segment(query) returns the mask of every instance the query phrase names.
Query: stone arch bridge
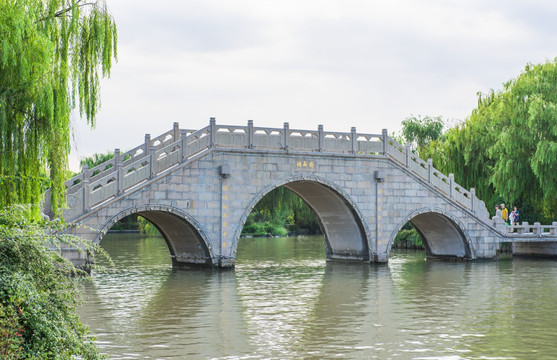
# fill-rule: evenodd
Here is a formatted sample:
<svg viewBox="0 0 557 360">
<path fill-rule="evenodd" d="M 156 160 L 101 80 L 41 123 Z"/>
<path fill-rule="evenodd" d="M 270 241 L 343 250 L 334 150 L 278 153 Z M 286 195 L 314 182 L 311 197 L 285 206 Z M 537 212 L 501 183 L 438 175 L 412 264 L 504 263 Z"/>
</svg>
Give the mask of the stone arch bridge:
<svg viewBox="0 0 557 360">
<path fill-rule="evenodd" d="M 174 266 L 205 266 L 234 267 L 238 242 L 244 224 L 252 209 L 263 196 L 276 187 L 283 186 L 298 194 L 316 213 L 325 238 L 327 259 L 386 263 L 395 237 L 404 224 L 410 221 L 423 237 L 428 257 L 467 259 L 496 259 L 500 241 L 512 241 L 526 253 L 536 253 L 535 247 L 557 244 L 556 223 L 548 227 L 523 225 L 509 235 L 506 228 L 490 218 L 484 203 L 476 197 L 474 189 L 464 189 L 455 182 L 452 174 L 446 176 L 434 168 L 430 160 L 424 161 L 411 152 L 409 146 L 401 146 L 383 130 L 381 134 L 360 134 L 353 128 L 347 133 L 324 131 L 322 125 L 316 130 L 292 130 L 286 122 L 282 128 L 255 128 L 251 119 L 246 126 L 217 125 L 212 117 L 209 126 L 199 130 L 180 129 L 176 122 L 173 129 L 155 138 L 146 135 L 144 144 L 122 154 L 117 148 L 113 159 L 91 169 L 84 167 L 83 172 L 66 183 L 68 208 L 64 210 L 64 218 L 69 222 L 84 225 L 71 229 L 77 235 L 98 244 L 115 222 L 129 215 L 138 214 L 150 220 L 159 230 L 167 242 Z M 63 249 L 64 254 L 77 264 L 85 262 L 86 257 L 74 249 Z M 45 209 L 50 209 L 47 191 Z"/>
</svg>

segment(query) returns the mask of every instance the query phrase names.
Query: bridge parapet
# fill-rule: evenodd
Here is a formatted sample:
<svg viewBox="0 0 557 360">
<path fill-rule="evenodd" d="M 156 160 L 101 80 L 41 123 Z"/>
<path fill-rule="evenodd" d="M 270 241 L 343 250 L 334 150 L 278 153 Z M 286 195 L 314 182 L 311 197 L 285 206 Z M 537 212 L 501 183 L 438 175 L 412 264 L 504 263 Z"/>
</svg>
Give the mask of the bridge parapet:
<svg viewBox="0 0 557 360">
<path fill-rule="evenodd" d="M 526 236 L 549 237 L 557 239 L 557 222 L 554 222 L 550 225 L 543 225 L 537 221 L 533 224 L 529 224 L 528 222 L 522 222 L 521 224 L 515 225 L 511 225 L 506 227 L 505 236 L 512 239 L 517 237 Z"/>
<path fill-rule="evenodd" d="M 383 140 L 383 134 L 358 134 L 353 127 L 349 133 L 324 131 L 321 125 L 315 130 L 290 129 L 289 123 L 285 122 L 283 128 L 253 127 L 253 121 L 249 120 L 247 126 L 214 125 L 217 133 L 215 145 L 222 147 L 268 150 L 285 150 L 294 151 L 363 154 L 374 154 L 379 155 L 384 153 Z"/>
<path fill-rule="evenodd" d="M 480 219 L 489 218 L 484 203 L 476 197 L 474 189 L 466 190 L 455 182 L 452 173 L 447 176 L 434 168 L 431 160 L 425 161 L 412 152 L 408 145 L 404 146 L 389 137 L 386 128 L 379 134 L 371 134 L 357 133 L 353 126 L 350 132 L 338 132 L 324 131 L 322 124 L 315 130 L 291 129 L 287 122 L 280 128 L 255 127 L 250 119 L 247 126 L 217 125 L 215 119 L 211 118 L 208 126 L 199 130 L 180 130 L 177 122 L 172 129 L 154 138 L 147 134 L 144 143 L 123 153 L 116 149 L 114 158 L 89 170 L 85 165 L 82 173 L 67 181 L 66 186 L 68 190 L 68 209 L 64 210 L 64 217 L 68 220 L 72 220 L 102 204 L 181 164 L 193 161 L 212 148 L 247 151 L 274 151 L 281 152 L 337 154 L 356 157 L 386 157 L 398 164 L 433 188 L 473 213 Z M 49 193 L 44 206 L 49 209 Z"/>
</svg>

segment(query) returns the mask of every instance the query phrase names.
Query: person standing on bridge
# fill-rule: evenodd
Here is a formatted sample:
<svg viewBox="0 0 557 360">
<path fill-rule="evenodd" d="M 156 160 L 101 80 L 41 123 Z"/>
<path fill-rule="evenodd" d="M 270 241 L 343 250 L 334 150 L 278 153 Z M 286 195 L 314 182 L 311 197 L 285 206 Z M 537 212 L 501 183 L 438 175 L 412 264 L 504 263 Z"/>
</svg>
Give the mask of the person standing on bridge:
<svg viewBox="0 0 557 360">
<path fill-rule="evenodd" d="M 502 213 L 499 207 L 499 205 L 495 205 L 495 217 L 498 219 L 502 218 Z"/>
<path fill-rule="evenodd" d="M 502 218 L 507 224 L 508 218 L 508 209 L 506 208 L 504 203 L 502 203 L 501 206 L 501 212 Z"/>
<path fill-rule="evenodd" d="M 513 210 L 509 216 L 511 221 L 511 225 L 518 224 L 519 222 L 519 212 L 516 206 L 514 206 Z"/>
</svg>

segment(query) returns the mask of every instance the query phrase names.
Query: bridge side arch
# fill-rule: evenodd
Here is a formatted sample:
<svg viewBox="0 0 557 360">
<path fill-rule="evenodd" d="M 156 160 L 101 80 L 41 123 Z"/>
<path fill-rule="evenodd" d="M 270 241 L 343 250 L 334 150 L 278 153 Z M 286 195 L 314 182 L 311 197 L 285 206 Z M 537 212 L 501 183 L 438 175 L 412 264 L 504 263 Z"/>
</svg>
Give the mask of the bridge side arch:
<svg viewBox="0 0 557 360">
<path fill-rule="evenodd" d="M 398 233 L 407 222 L 410 222 L 419 233 L 423 240 L 428 257 L 450 257 L 474 259 L 475 257 L 471 240 L 465 226 L 460 219 L 449 212 L 440 209 L 424 207 L 411 213 L 400 222 L 391 234 L 387 250 L 387 254 L 390 252 L 395 239 Z"/>
<path fill-rule="evenodd" d="M 318 176 L 295 176 L 282 179 L 266 187 L 254 196 L 241 217 L 240 225 L 235 232 L 233 241 L 233 252 L 235 257 L 238 242 L 244 225 L 250 213 L 264 196 L 277 187 L 283 186 L 300 196 L 316 214 L 322 231 L 325 236 L 328 259 L 369 260 L 369 255 L 372 248 L 370 237 L 371 232 L 360 209 L 358 209 L 357 202 L 352 199 L 349 193 L 333 182 Z"/>
<path fill-rule="evenodd" d="M 117 222 L 127 216 L 134 214 L 140 215 L 148 220 L 157 228 L 164 239 L 169 249 L 172 260 L 173 266 L 187 266 L 198 265 L 196 266 L 212 265 L 214 257 L 207 232 L 199 222 L 189 214 L 175 207 L 164 205 L 139 205 L 122 210 L 109 219 L 103 226 L 101 230 L 94 239 L 94 243 L 99 244 L 102 239 L 109 229 Z"/>
</svg>

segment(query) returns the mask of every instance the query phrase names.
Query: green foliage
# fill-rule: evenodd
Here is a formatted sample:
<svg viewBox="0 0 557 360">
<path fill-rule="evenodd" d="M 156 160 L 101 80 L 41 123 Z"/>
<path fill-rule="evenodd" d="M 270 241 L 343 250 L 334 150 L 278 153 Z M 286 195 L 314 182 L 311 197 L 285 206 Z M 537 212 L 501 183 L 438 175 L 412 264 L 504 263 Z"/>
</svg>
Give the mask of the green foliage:
<svg viewBox="0 0 557 360">
<path fill-rule="evenodd" d="M 539 221 L 555 219 L 557 215 L 557 141 L 557 59 L 536 65 L 528 64 L 518 77 L 507 82 L 501 91 L 492 91 L 487 94 L 478 94 L 478 106 L 465 122 L 447 131 L 442 138 L 430 142 L 419 152 L 422 158 L 432 157 L 435 167 L 445 173 L 453 173 L 457 182 L 466 188 L 475 187 L 477 196 L 487 204 L 489 210 L 493 212 L 493 204 L 504 202 L 509 207 L 529 208 L 527 218 Z"/>
<path fill-rule="evenodd" d="M 410 222 L 407 222 L 399 232 L 395 238 L 393 246 L 395 248 L 403 248 L 424 249 L 423 241 L 421 237 L 417 231 Z"/>
<path fill-rule="evenodd" d="M 506 203 L 509 208 L 516 205 L 522 212 L 521 221 L 535 222 L 533 221 L 550 222 L 557 214 L 557 199 L 554 195 L 557 189 L 557 63 L 555 59 L 540 65 L 527 65 L 520 76 L 506 83 L 501 91 L 478 95 L 478 106 L 465 122 L 450 129 L 438 137 L 442 128 L 442 122 L 437 118 L 407 118 L 403 123 L 403 136 L 405 140 L 414 142 L 422 159 L 432 158 L 435 167 L 445 173 L 453 173 L 457 182 L 466 188 L 475 188 L 477 196 L 483 200 L 493 215 L 494 204 Z"/>
<path fill-rule="evenodd" d="M 269 234 L 273 235 L 284 236 L 291 232 L 294 233 L 318 233 L 320 229 L 318 221 L 312 209 L 297 195 L 285 187 L 279 187 L 266 194 L 249 215 L 241 235 L 265 236 Z"/>
<path fill-rule="evenodd" d="M 147 235 L 152 235 L 159 236 L 160 234 L 159 230 L 148 220 L 140 216 L 137 216 L 137 222 L 140 233 Z"/>
<path fill-rule="evenodd" d="M 111 230 L 139 230 L 141 231 L 139 224 L 139 215 L 135 214 L 131 214 L 131 215 L 125 217 L 112 226 Z"/>
<path fill-rule="evenodd" d="M 88 167 L 90 169 L 105 162 L 114 158 L 114 152 L 110 151 L 106 152 L 108 153 L 96 153 L 89 157 L 84 158 L 80 161 L 80 165 L 82 166 L 86 164 Z M 110 164 L 107 168 L 111 168 Z"/>
<path fill-rule="evenodd" d="M 17 203 L 39 204 L 45 183 L 50 181 L 52 210 L 57 215 L 65 202 L 64 183 L 70 146 L 70 113 L 79 104 L 80 113 L 93 127 L 99 104 L 99 77 L 109 75 L 113 58 L 116 54 L 116 28 L 103 0 L 87 2 L 83 0 L 2 0 L 0 6 L 0 122 L 0 206 Z"/>
<path fill-rule="evenodd" d="M 107 153 L 96 153 L 91 156 L 84 158 L 80 160 L 80 164 L 82 167 L 86 164 L 89 169 L 93 168 L 107 161 L 111 160 L 114 156 L 114 152 L 110 151 L 105 152 Z M 68 180 L 81 173 L 83 171 L 76 172 L 66 171 L 65 179 Z M 96 171 L 89 176 L 93 176 L 101 172 L 98 170 L 94 170 Z M 114 165 L 108 164 L 104 170 L 111 168 Z M 126 160 L 129 158 L 129 154 L 127 157 L 122 160 Z M 78 183 L 81 180 L 77 180 Z"/>
<path fill-rule="evenodd" d="M 441 139 L 443 134 L 444 122 L 440 116 L 436 117 L 424 116 L 426 117 L 417 116 L 419 117 L 411 116 L 402 121 L 402 136 L 405 140 L 407 142 L 411 143 L 420 156 L 423 149 L 431 142 Z"/>
<path fill-rule="evenodd" d="M 268 212 L 264 210 L 253 211 L 249 216 L 242 233 L 260 237 L 269 235 L 276 236 L 286 236 L 288 233 L 287 227 L 291 224 L 287 222 L 291 212 L 276 212 L 272 215 Z"/>
<path fill-rule="evenodd" d="M 80 278 L 75 276 L 79 273 L 69 261 L 60 256 L 58 252 L 50 249 L 60 248 L 61 244 L 69 244 L 98 253 L 103 253 L 101 249 L 69 235 L 54 235 L 56 231 L 60 231 L 64 225 L 60 222 L 31 221 L 33 211 L 30 207 L 14 206 L 0 210 L 0 357 L 4 359 L 67 359 L 78 356 L 84 359 L 94 359 L 101 358 L 89 332 L 81 323 L 76 313 L 78 298 L 77 284 Z"/>
</svg>

